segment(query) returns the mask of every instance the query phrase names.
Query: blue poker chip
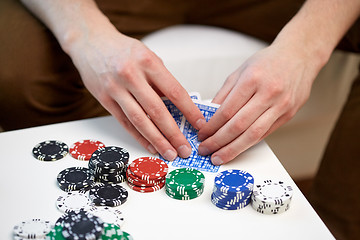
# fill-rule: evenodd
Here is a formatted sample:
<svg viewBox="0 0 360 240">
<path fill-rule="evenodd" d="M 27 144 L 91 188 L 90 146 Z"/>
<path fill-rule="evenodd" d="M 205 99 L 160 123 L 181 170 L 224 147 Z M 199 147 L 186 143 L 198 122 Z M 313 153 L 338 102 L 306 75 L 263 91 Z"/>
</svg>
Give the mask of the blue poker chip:
<svg viewBox="0 0 360 240">
<path fill-rule="evenodd" d="M 64 143 L 60 141 L 54 140 L 49 140 L 39 143 L 33 148 L 32 152 L 34 157 L 39 160 L 44 161 L 55 161 L 61 159 L 67 155 L 69 151 L 69 150 L 68 146 Z"/>
<path fill-rule="evenodd" d="M 251 202 L 251 198 L 248 198 L 243 201 L 236 202 L 228 204 L 225 203 L 217 200 L 212 193 L 211 198 L 212 203 L 215 205 L 215 206 L 224 210 L 237 210 L 245 208 Z"/>
<path fill-rule="evenodd" d="M 214 182 L 217 189 L 222 192 L 226 194 L 236 193 L 240 192 L 251 193 L 253 189 L 254 184 L 254 180 L 253 176 L 249 173 L 245 171 L 241 170 L 231 169 L 232 170 L 227 170 L 219 173 L 215 178 Z"/>
<path fill-rule="evenodd" d="M 98 170 L 108 169 L 108 171 L 114 171 L 125 168 L 129 160 L 129 154 L 127 150 L 123 148 L 114 146 L 110 146 L 108 147 L 100 148 L 93 153 L 89 161 L 89 167 L 91 166 L 92 169 L 100 169 Z"/>
</svg>

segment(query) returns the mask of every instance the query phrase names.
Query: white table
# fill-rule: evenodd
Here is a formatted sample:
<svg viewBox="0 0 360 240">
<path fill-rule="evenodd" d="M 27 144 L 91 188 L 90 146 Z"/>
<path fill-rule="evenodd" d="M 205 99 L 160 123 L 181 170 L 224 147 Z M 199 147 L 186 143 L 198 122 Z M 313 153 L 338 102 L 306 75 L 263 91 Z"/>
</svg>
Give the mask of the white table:
<svg viewBox="0 0 360 240">
<path fill-rule="evenodd" d="M 228 211 L 217 208 L 211 203 L 210 198 L 215 174 L 205 173 L 206 180 L 204 193 L 198 198 L 187 201 L 179 201 L 168 197 L 163 189 L 153 193 L 140 193 L 130 190 L 125 182 L 121 184 L 129 191 L 128 201 L 122 206 L 118 207 L 125 215 L 123 230 L 129 232 L 135 240 L 186 239 L 325 239 L 333 239 L 332 235 L 318 216 L 265 142 L 261 143 L 247 151 L 230 163 L 221 167 L 220 171 L 231 168 L 246 170 L 252 174 L 257 182 L 263 179 L 272 178 L 282 179 L 294 187 L 294 194 L 290 210 L 280 215 L 263 215 L 258 213 L 249 206 L 244 209 L 233 211 Z M 55 222 L 61 214 L 55 205 L 56 198 L 63 192 L 57 186 L 56 175 L 65 168 L 75 166 L 87 166 L 87 162 L 73 159 L 69 154 L 63 159 L 53 162 L 43 162 L 35 159 L 32 155 L 32 149 L 36 144 L 45 140 L 60 140 L 70 145 L 78 140 L 87 139 L 93 139 L 100 140 L 108 146 L 112 145 L 124 147 L 129 150 L 131 159 L 150 155 L 111 117 L 97 118 L 0 133 L 1 164 L 0 185 L 0 233 L 1 239 L 12 239 L 12 229 L 14 225 L 23 220 L 35 218 L 42 218 Z"/>
</svg>

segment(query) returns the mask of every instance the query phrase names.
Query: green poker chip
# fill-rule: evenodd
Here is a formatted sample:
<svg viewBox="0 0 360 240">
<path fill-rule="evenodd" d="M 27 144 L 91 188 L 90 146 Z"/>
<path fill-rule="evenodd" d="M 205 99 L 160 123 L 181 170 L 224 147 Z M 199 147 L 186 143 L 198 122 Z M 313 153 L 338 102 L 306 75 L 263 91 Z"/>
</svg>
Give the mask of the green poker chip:
<svg viewBox="0 0 360 240">
<path fill-rule="evenodd" d="M 114 224 L 108 223 L 104 223 L 104 226 L 103 233 L 100 239 L 103 240 L 133 240 L 132 236 L 128 233 L 124 231 L 121 230 L 120 227 Z"/>
<path fill-rule="evenodd" d="M 47 234 L 45 239 L 48 240 L 66 240 L 62 234 L 63 226 L 59 224 L 56 224 L 52 230 Z"/>
<path fill-rule="evenodd" d="M 181 169 L 176 169 L 170 172 L 166 177 L 166 183 L 165 185 L 166 193 L 169 197 L 180 200 L 189 200 L 198 197 L 202 194 L 204 188 L 205 176 L 199 171 L 195 169 L 189 168 L 179 168 Z"/>
</svg>

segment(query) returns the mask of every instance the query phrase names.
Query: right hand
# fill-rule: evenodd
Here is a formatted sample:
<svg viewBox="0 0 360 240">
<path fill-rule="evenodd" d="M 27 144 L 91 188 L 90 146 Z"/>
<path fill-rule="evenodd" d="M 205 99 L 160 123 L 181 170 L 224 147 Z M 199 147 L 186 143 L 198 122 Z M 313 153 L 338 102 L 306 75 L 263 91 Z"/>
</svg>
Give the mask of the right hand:
<svg viewBox="0 0 360 240">
<path fill-rule="evenodd" d="M 86 87 L 94 96 L 127 130 L 136 140 L 152 154 L 159 152 L 165 159 L 172 160 L 179 156 L 185 158 L 191 154 L 191 147 L 161 100 L 160 96 L 166 96 L 176 105 L 194 127 L 198 129 L 205 123 L 204 117 L 192 101 L 186 91 L 164 66 L 160 58 L 139 41 L 121 34 L 114 28 L 104 28 L 94 34 L 90 33 L 76 41 L 69 53 L 82 78 Z"/>
</svg>

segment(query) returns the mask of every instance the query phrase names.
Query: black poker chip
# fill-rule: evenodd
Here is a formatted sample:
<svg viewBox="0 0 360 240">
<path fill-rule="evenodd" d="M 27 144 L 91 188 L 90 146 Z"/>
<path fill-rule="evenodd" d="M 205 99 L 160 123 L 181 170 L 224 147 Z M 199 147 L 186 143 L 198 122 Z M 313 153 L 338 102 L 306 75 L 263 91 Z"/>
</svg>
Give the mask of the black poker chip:
<svg viewBox="0 0 360 240">
<path fill-rule="evenodd" d="M 101 235 L 103 231 L 104 226 L 104 222 L 98 217 L 88 212 L 81 210 L 75 211 L 70 213 L 64 217 L 63 222 L 63 227 L 62 234 L 66 239 L 75 240 L 85 239 L 87 240 L 94 239 L 98 239 Z"/>
<path fill-rule="evenodd" d="M 64 143 L 60 141 L 56 140 L 49 140 L 39 143 L 33 148 L 32 152 L 34 157 L 39 160 L 44 161 L 55 161 L 61 159 L 67 155 L 69 151 L 69 150 L 68 146 Z"/>
<path fill-rule="evenodd" d="M 73 191 L 82 190 L 90 187 L 93 185 L 95 178 L 92 173 L 88 168 L 80 167 L 71 167 L 63 170 L 58 174 L 57 179 L 60 188 L 65 191 Z"/>
<path fill-rule="evenodd" d="M 114 146 L 110 146 L 108 147 L 100 148 L 93 153 L 89 161 L 89 166 L 93 166 L 94 168 L 103 169 L 109 169 L 120 170 L 124 168 L 125 168 L 129 160 L 129 154 L 127 150 L 123 148 Z"/>
<path fill-rule="evenodd" d="M 89 192 L 89 196 L 95 205 L 100 206 L 108 206 L 113 207 L 121 205 L 125 203 L 128 197 L 128 193 L 126 189 L 123 187 L 119 185 L 115 184 L 103 183 L 99 183 L 91 188 Z"/>
</svg>

